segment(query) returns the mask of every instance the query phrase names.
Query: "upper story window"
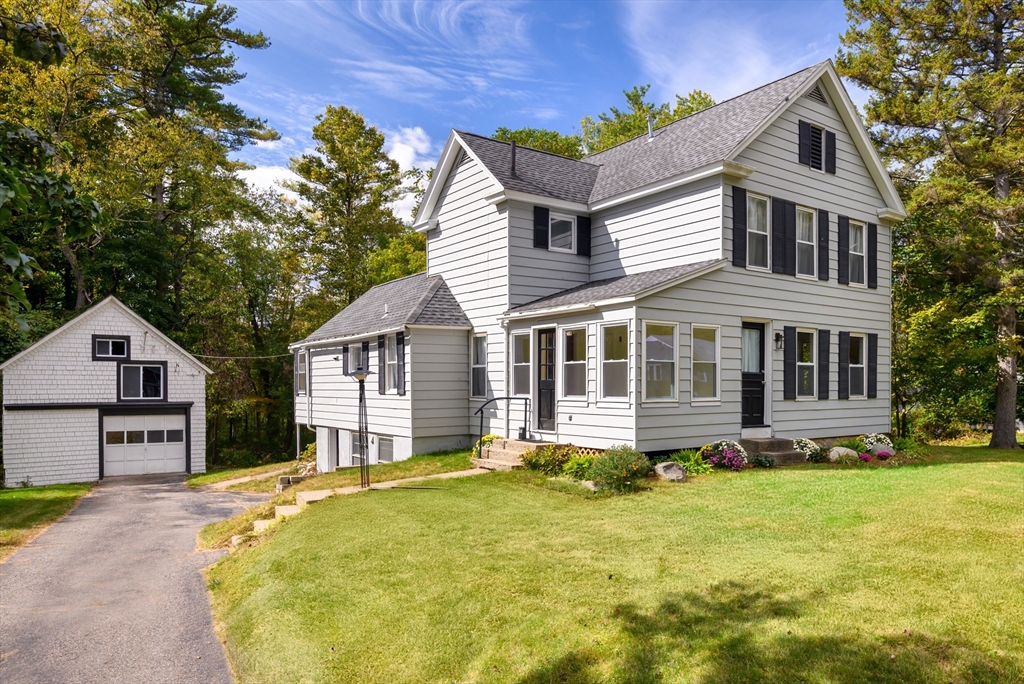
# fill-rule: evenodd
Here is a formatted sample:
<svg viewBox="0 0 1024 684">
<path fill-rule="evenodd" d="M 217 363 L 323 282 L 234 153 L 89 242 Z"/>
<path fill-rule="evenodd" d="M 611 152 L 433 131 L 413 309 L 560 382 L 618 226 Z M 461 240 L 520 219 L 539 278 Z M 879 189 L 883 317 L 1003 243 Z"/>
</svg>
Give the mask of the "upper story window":
<svg viewBox="0 0 1024 684">
<path fill-rule="evenodd" d="M 487 346 L 487 338 L 486 334 L 472 336 L 471 359 L 471 396 L 476 397 L 486 397 L 486 368 Z"/>
<path fill-rule="evenodd" d="M 796 211 L 796 255 L 797 261 L 796 268 L 798 276 L 816 277 L 816 230 L 815 211 L 798 207 Z"/>
<path fill-rule="evenodd" d="M 122 364 L 120 368 L 120 398 L 126 400 L 159 400 L 164 399 L 165 381 L 165 369 L 164 365 L 146 364 Z"/>
<path fill-rule="evenodd" d="M 130 348 L 130 338 L 121 336 L 115 337 L 93 336 L 93 356 L 94 360 L 117 359 L 126 359 L 130 358 L 129 350 Z"/>
<path fill-rule="evenodd" d="M 865 226 L 851 221 L 849 225 L 849 281 L 851 284 L 866 285 L 865 252 Z"/>
<path fill-rule="evenodd" d="M 677 328 L 676 324 L 648 322 L 644 321 L 643 366 L 644 370 L 643 393 L 643 401 L 670 401 L 676 399 L 677 374 L 676 351 Z"/>
<path fill-rule="evenodd" d="M 616 324 L 602 326 L 601 387 L 601 397 L 607 399 L 620 399 L 628 397 L 629 383 L 628 379 L 629 375 L 629 327 L 625 324 Z"/>
<path fill-rule="evenodd" d="M 587 333 L 586 328 L 564 330 L 563 359 L 563 397 L 579 397 L 586 396 L 587 374 Z"/>
<path fill-rule="evenodd" d="M 306 394 L 307 388 L 307 352 L 303 351 L 299 351 L 296 355 L 296 393 L 300 395 Z"/>
<path fill-rule="evenodd" d="M 751 268 L 769 269 L 769 202 L 767 198 L 754 195 L 747 193 L 747 266 Z"/>
<path fill-rule="evenodd" d="M 530 348 L 530 334 L 513 334 L 513 395 L 530 395 L 530 378 L 531 361 Z"/>
<path fill-rule="evenodd" d="M 575 217 L 551 213 L 549 221 L 549 249 L 553 251 L 576 253 L 576 221 Z"/>
</svg>

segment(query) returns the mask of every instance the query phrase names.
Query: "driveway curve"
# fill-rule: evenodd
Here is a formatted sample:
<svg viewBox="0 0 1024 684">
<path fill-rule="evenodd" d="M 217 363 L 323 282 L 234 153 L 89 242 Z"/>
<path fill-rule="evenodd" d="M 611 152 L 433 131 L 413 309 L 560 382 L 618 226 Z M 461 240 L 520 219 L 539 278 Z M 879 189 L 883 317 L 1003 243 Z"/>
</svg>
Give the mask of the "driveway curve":
<svg viewBox="0 0 1024 684">
<path fill-rule="evenodd" d="M 223 552 L 195 552 L 196 533 L 206 524 L 222 520 L 268 498 L 263 495 L 186 489 L 183 475 L 109 478 L 96 486 L 70 514 L 0 564 L 0 681 L 5 684 L 130 682 L 140 684 L 230 684 L 232 680 L 221 644 L 215 636 L 207 593 L 200 570 L 216 560 Z"/>
</svg>

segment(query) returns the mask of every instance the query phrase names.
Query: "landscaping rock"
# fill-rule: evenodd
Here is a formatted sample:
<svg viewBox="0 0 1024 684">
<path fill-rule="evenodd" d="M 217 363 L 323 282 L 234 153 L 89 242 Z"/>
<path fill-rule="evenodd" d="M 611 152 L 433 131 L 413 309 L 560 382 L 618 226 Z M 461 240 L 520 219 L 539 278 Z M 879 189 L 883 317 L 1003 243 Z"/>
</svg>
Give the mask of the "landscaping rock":
<svg viewBox="0 0 1024 684">
<path fill-rule="evenodd" d="M 686 473 L 680 464 L 670 461 L 666 461 L 656 465 L 654 470 L 659 479 L 674 482 L 686 482 Z"/>
<path fill-rule="evenodd" d="M 844 456 L 849 456 L 856 459 L 859 455 L 856 451 L 845 447 L 833 447 L 829 452 L 829 461 L 835 462 L 840 458 Z"/>
<path fill-rule="evenodd" d="M 586 480 L 582 480 L 579 484 L 588 490 L 596 492 L 599 488 L 594 481 Z"/>
<path fill-rule="evenodd" d="M 886 445 L 883 443 L 878 443 L 869 448 L 868 451 L 871 454 L 876 456 L 881 453 L 885 452 L 891 455 L 894 453 L 895 449 Z"/>
</svg>

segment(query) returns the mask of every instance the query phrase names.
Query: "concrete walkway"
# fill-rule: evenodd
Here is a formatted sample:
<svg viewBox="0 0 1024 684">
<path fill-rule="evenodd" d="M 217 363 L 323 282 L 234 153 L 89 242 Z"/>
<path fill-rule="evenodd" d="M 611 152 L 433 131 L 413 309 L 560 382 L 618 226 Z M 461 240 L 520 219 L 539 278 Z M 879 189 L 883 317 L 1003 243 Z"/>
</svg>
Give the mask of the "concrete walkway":
<svg viewBox="0 0 1024 684">
<path fill-rule="evenodd" d="M 97 485 L 70 514 L 0 564 L 0 681 L 4 684 L 93 684 L 130 682 L 134 684 L 230 684 L 232 680 L 221 644 L 215 636 L 208 597 L 201 569 L 216 560 L 224 551 L 195 552 L 196 533 L 208 523 L 223 520 L 270 497 L 262 494 L 200 491 L 184 487 L 184 474 L 109 478 Z"/>
<path fill-rule="evenodd" d="M 293 469 L 294 465 L 284 468 L 261 474 L 231 479 L 198 488 L 199 489 L 219 491 L 223 491 L 234 485 L 256 480 L 262 480 L 282 475 Z"/>
</svg>

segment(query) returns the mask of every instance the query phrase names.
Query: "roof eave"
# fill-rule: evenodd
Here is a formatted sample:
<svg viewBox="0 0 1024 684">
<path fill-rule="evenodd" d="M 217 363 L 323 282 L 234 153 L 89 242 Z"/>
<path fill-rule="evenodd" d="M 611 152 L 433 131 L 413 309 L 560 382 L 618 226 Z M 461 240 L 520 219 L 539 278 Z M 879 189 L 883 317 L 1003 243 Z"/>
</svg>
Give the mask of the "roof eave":
<svg viewBox="0 0 1024 684">
<path fill-rule="evenodd" d="M 588 214 L 591 210 L 587 204 L 558 199 L 547 196 L 506 189 L 502 188 L 483 199 L 490 204 L 497 205 L 506 201 L 518 201 L 531 204 L 536 204 L 552 208 Z"/>
<path fill-rule="evenodd" d="M 391 334 L 402 331 L 408 326 L 404 324 L 399 326 L 362 333 L 319 340 L 303 340 L 289 344 L 288 349 L 292 351 L 314 347 L 335 345 L 360 340 L 378 335 L 382 335 Z"/>
</svg>

